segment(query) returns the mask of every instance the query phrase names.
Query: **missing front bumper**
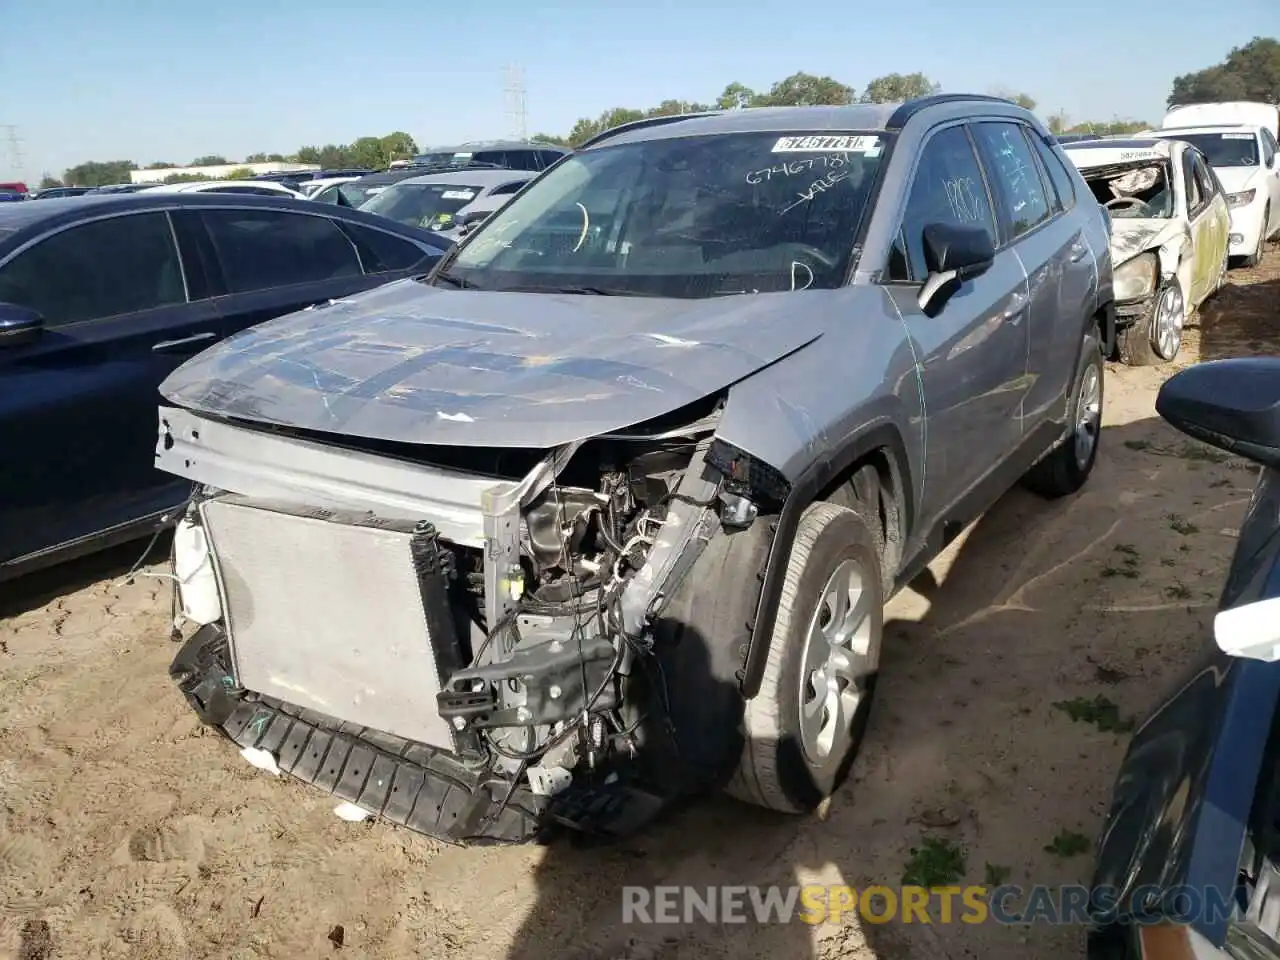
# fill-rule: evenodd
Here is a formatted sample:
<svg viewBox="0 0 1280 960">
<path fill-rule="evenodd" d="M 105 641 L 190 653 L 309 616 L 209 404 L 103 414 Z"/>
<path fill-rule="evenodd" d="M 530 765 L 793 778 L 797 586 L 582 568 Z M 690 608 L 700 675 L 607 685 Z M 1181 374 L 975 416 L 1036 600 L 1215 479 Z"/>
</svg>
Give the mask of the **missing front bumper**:
<svg viewBox="0 0 1280 960">
<path fill-rule="evenodd" d="M 226 637 L 215 624 L 202 628 L 181 647 L 169 673 L 200 719 L 238 745 L 271 753 L 280 770 L 391 822 L 446 842 L 471 845 L 528 843 L 546 839 L 558 826 L 609 838 L 628 835 L 652 820 L 664 805 L 661 798 L 621 782 L 574 786 L 552 798 L 536 796 L 522 778 L 499 773 L 484 765 L 420 743 L 347 722 L 270 697 L 237 688 L 231 674 Z"/>
</svg>

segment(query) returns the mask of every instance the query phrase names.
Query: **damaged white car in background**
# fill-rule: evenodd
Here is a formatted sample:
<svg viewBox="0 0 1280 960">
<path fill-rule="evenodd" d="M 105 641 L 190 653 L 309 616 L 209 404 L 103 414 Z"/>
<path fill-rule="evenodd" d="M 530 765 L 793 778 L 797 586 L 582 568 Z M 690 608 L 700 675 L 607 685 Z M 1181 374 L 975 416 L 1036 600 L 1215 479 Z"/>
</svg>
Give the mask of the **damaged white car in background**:
<svg viewBox="0 0 1280 960">
<path fill-rule="evenodd" d="M 1111 242 L 1117 309 L 1117 344 L 1120 358 L 1129 364 L 1142 365 L 1171 361 L 1179 352 L 1187 317 L 1223 285 L 1228 265 L 1230 215 L 1223 189 L 1202 155 L 1185 142 L 1153 139 L 1083 141 L 1064 145 L 1063 150 L 1081 172 L 1094 195 L 1110 214 L 1112 226 Z"/>
</svg>

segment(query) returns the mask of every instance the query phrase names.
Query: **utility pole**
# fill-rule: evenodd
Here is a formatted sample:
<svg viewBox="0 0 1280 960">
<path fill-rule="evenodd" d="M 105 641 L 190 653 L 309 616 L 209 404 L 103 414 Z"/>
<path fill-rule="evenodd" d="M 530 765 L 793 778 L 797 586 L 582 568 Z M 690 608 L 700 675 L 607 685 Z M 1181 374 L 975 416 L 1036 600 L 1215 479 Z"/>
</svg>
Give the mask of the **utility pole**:
<svg viewBox="0 0 1280 960">
<path fill-rule="evenodd" d="M 9 164 L 17 178 L 25 181 L 25 162 L 22 149 L 22 142 L 16 125 L 8 124 L 2 126 L 7 136 L 9 159 Z"/>
<path fill-rule="evenodd" d="M 526 98 L 523 69 L 519 64 L 511 64 L 504 69 L 505 83 L 506 114 L 511 135 L 517 140 L 524 141 L 528 139 Z"/>
</svg>

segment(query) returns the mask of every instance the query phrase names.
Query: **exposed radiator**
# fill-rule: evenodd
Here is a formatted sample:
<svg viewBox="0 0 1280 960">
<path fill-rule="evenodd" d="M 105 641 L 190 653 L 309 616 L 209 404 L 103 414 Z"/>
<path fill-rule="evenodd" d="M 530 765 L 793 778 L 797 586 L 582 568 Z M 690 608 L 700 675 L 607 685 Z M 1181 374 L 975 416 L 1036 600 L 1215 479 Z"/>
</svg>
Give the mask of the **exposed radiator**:
<svg viewBox="0 0 1280 960">
<path fill-rule="evenodd" d="M 441 668 L 457 648 L 441 574 L 432 574 L 433 561 L 423 553 L 435 543 L 404 521 L 372 521 L 367 514 L 297 513 L 292 508 L 225 495 L 204 502 L 199 508 L 214 556 L 236 682 L 244 688 L 337 718 L 452 751 L 456 746 L 453 728 L 436 714 L 435 703 L 442 684 Z"/>
</svg>

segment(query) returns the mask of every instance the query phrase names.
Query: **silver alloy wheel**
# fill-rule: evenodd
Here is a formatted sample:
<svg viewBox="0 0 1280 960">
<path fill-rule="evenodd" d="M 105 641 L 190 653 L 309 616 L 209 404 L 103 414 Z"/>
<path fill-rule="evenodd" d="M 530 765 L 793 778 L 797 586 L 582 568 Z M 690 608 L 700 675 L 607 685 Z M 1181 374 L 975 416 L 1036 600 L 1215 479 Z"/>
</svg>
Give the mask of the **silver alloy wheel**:
<svg viewBox="0 0 1280 960">
<path fill-rule="evenodd" d="M 855 714 L 866 694 L 865 682 L 878 668 L 880 636 L 873 623 L 871 604 L 875 602 L 876 592 L 869 587 L 870 576 L 856 560 L 843 560 L 826 582 L 808 627 L 800 671 L 799 716 L 802 749 L 809 762 L 818 767 L 843 760 L 851 741 L 851 728 Z"/>
<path fill-rule="evenodd" d="M 1101 422 L 1101 380 L 1097 365 L 1091 364 L 1085 371 L 1078 400 L 1074 444 L 1075 460 L 1078 467 L 1083 470 L 1087 465 L 1097 443 Z"/>
<path fill-rule="evenodd" d="M 1185 302 L 1179 285 L 1176 281 L 1168 284 L 1160 293 L 1152 323 L 1151 338 L 1152 345 L 1158 355 L 1164 360 L 1172 360 L 1180 349 L 1185 318 Z"/>
</svg>

